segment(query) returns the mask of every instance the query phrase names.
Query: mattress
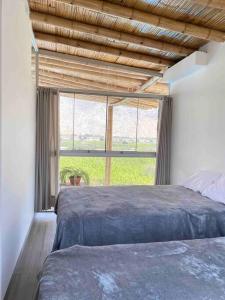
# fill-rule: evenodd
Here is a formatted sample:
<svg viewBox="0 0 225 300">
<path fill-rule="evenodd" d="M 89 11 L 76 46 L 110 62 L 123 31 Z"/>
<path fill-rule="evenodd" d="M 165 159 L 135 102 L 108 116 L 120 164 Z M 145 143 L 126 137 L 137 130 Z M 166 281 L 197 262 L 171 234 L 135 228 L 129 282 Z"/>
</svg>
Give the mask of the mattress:
<svg viewBox="0 0 225 300">
<path fill-rule="evenodd" d="M 56 207 L 57 219 L 57 227 L 53 250 L 63 249 L 72 246 L 76 244 L 90 246 L 96 246 L 118 244 L 126 244 L 154 242 L 215 237 L 225 236 L 225 205 L 211 200 L 181 186 L 174 186 L 131 186 L 109 187 L 97 187 L 71 188 L 61 191 L 58 198 Z"/>
<path fill-rule="evenodd" d="M 49 256 L 45 262 L 39 285 L 38 300 L 70 300 L 74 299 L 85 300 L 167 300 L 219 300 L 225 298 L 225 238 L 201 239 L 200 240 L 180 241 L 125 245 L 97 246 L 91 247 L 78 245 L 62 250 L 54 252 Z"/>
</svg>

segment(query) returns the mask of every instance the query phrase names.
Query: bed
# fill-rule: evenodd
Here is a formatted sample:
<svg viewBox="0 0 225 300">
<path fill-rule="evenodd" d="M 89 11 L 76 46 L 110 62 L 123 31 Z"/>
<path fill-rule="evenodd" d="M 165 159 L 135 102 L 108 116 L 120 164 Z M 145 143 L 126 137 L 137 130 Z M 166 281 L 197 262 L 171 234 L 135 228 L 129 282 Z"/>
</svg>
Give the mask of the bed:
<svg viewBox="0 0 225 300">
<path fill-rule="evenodd" d="M 56 208 L 57 218 L 57 227 L 53 251 L 66 248 L 76 244 L 90 246 L 96 246 L 118 244 L 128 244 L 180 240 L 215 237 L 225 236 L 225 205 L 202 196 L 198 193 L 180 186 L 123 186 L 117 187 L 95 187 L 71 188 L 61 191 L 58 197 Z"/>
<path fill-rule="evenodd" d="M 123 245 L 99 246 L 89 247 L 76 245 L 66 249 L 54 252 L 45 261 L 39 284 L 38 300 L 58 300 L 62 299 L 67 300 L 72 299 L 87 300 L 120 300 L 124 299 L 135 300 L 143 299 L 148 300 L 159 300 L 163 299 L 184 300 L 217 300 L 224 299 L 225 291 L 225 238 L 214 238 L 212 239 L 207 239 L 184 241 L 177 241 L 141 244 Z"/>
</svg>

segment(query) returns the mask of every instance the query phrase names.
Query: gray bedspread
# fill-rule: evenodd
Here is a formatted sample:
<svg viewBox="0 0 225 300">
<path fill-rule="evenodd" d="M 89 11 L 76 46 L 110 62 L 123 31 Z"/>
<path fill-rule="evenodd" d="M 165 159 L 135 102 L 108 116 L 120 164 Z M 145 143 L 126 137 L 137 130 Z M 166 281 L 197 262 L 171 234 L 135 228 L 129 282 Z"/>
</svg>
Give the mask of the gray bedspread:
<svg viewBox="0 0 225 300">
<path fill-rule="evenodd" d="M 122 186 L 120 187 L 94 187 L 67 189 L 63 190 L 59 195 L 57 205 L 57 230 L 53 248 L 55 250 L 66 248 L 76 244 L 91 246 L 133 243 L 140 243 L 213 237 L 225 236 L 225 205 L 211 200 L 200 195 L 200 194 L 180 186 Z"/>
<path fill-rule="evenodd" d="M 174 241 L 170 242 L 126 245 L 117 245 L 97 247 L 87 247 L 78 245 L 62 250 L 54 252 L 48 257 L 45 263 L 39 286 L 39 300 L 159 300 L 216 300 L 225 299 L 225 238 L 217 238 L 213 239 L 208 239 L 185 241 Z"/>
</svg>

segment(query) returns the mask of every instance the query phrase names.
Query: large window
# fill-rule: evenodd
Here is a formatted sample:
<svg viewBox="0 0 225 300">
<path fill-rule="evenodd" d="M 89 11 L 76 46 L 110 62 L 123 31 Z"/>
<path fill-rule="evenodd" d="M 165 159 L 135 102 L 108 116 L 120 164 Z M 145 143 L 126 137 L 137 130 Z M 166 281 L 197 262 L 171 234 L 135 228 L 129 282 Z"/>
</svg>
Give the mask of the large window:
<svg viewBox="0 0 225 300">
<path fill-rule="evenodd" d="M 154 184 L 155 174 L 157 135 L 158 107 L 156 102 L 152 105 L 146 100 L 139 101 L 139 99 L 116 99 L 112 97 L 83 95 L 63 94 L 60 97 L 60 170 L 62 174 L 68 172 L 68 176 L 61 176 L 61 183 L 65 185 L 74 184 L 70 178 L 75 169 L 75 175 L 82 177 L 80 182 L 75 185 L 113 185 Z"/>
</svg>

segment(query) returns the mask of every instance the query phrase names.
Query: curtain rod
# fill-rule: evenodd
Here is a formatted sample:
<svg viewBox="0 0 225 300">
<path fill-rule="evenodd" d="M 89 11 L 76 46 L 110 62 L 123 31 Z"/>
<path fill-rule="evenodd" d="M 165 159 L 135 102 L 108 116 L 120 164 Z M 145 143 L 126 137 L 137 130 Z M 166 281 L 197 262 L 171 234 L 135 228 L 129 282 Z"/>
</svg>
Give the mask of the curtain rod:
<svg viewBox="0 0 225 300">
<path fill-rule="evenodd" d="M 135 98 L 152 99 L 163 100 L 168 96 L 157 95 L 159 94 L 145 93 L 127 93 L 115 92 L 103 91 L 91 90 L 77 89 L 63 88 L 59 88 L 58 91 L 62 93 L 71 93 L 87 95 L 106 96 L 120 97 L 125 98 Z"/>
</svg>

